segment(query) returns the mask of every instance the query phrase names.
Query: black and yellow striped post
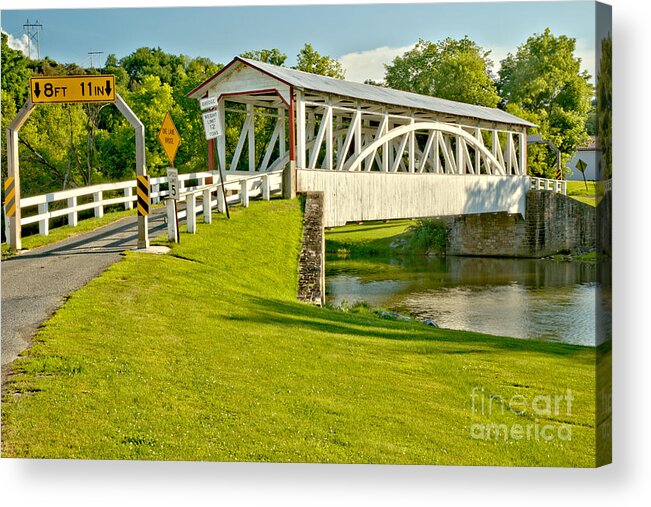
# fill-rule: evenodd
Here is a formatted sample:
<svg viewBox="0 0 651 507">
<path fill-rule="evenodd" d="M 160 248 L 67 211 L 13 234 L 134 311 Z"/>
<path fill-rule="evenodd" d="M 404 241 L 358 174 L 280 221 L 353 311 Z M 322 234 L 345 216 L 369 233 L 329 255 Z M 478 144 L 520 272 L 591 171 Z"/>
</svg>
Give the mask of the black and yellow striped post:
<svg viewBox="0 0 651 507">
<path fill-rule="evenodd" d="M 149 176 L 137 176 L 137 210 L 139 216 L 148 216 L 150 213 L 150 193 Z"/>
<path fill-rule="evenodd" d="M 14 177 L 7 177 L 4 183 L 5 199 L 4 201 L 5 215 L 8 218 L 15 216 L 16 211 L 15 188 L 15 181 Z"/>
</svg>

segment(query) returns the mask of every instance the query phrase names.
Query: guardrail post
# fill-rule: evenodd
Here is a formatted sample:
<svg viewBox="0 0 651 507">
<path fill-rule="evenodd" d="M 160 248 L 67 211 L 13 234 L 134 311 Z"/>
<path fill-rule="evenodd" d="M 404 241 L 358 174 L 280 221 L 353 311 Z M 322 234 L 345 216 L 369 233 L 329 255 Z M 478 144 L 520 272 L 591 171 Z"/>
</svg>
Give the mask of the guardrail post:
<svg viewBox="0 0 651 507">
<path fill-rule="evenodd" d="M 262 186 L 262 196 L 263 200 L 270 200 L 270 179 L 268 174 L 266 174 L 262 176 L 261 184 Z"/>
<path fill-rule="evenodd" d="M 157 204 L 160 203 L 160 183 L 154 183 L 153 182 L 151 191 L 153 196 L 152 201 L 153 204 Z"/>
<path fill-rule="evenodd" d="M 177 222 L 176 217 L 175 201 L 169 197 L 166 201 L 167 220 L 168 234 L 168 240 L 175 242 L 177 242 L 177 233 L 176 226 Z"/>
<path fill-rule="evenodd" d="M 212 222 L 212 206 L 211 208 L 212 193 L 210 189 L 203 190 L 203 205 L 204 223 L 209 224 Z"/>
<path fill-rule="evenodd" d="M 567 181 L 564 180 L 562 183 L 562 194 L 564 195 L 568 195 L 566 194 L 567 190 Z"/>
<path fill-rule="evenodd" d="M 218 212 L 223 213 L 225 212 L 225 196 L 223 190 L 221 186 L 219 186 L 217 190 L 217 208 Z"/>
<path fill-rule="evenodd" d="M 77 205 L 77 195 L 72 197 L 68 198 L 67 203 L 68 208 L 73 208 L 68 214 L 68 225 L 74 227 L 78 226 L 78 214 L 76 209 Z"/>
<path fill-rule="evenodd" d="M 248 179 L 245 179 L 241 181 L 240 186 L 240 201 L 243 207 L 248 207 L 249 205 L 249 192 Z"/>
<path fill-rule="evenodd" d="M 104 214 L 103 205 L 102 200 L 103 202 L 103 194 L 102 190 L 97 192 L 93 193 L 93 201 L 96 205 L 94 208 L 94 216 L 97 218 L 101 218 Z"/>
<path fill-rule="evenodd" d="M 124 193 L 125 197 L 132 197 L 133 195 L 133 188 L 131 187 L 127 187 L 124 189 Z M 133 209 L 133 201 L 130 199 L 129 201 L 125 202 L 125 210 L 129 210 Z"/>
<path fill-rule="evenodd" d="M 38 215 L 44 214 L 48 215 L 39 221 L 39 234 L 45 236 L 49 235 L 49 207 L 47 202 L 38 205 Z"/>
<path fill-rule="evenodd" d="M 186 222 L 187 220 L 187 232 L 192 234 L 196 233 L 196 194 L 192 193 L 192 194 L 187 195 L 186 199 L 187 211 Z"/>
</svg>

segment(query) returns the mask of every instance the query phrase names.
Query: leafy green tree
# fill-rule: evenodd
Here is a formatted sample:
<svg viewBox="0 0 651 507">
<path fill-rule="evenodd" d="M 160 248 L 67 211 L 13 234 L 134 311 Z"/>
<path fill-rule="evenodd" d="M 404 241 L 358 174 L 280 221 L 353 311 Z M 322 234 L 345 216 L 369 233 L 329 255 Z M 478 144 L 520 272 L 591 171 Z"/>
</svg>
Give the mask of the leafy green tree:
<svg viewBox="0 0 651 507">
<path fill-rule="evenodd" d="M 472 104 L 494 107 L 498 104 L 499 99 L 491 72 L 492 62 L 489 58 L 490 51 L 486 51 L 466 36 L 459 40 L 450 38 L 437 42 L 432 42 L 421 39 L 413 49 L 394 59 L 392 63 L 385 66 L 385 80 L 387 87 Z"/>
<path fill-rule="evenodd" d="M 3 115 L 5 100 L 11 95 L 15 104 L 21 105 L 26 101 L 28 94 L 28 83 L 31 76 L 31 72 L 28 66 L 30 60 L 20 51 L 14 50 L 8 46 L 8 35 L 2 32 L 1 37 L 1 78 Z"/>
<path fill-rule="evenodd" d="M 575 56 L 575 39 L 563 35 L 556 37 L 547 28 L 543 34 L 534 35 L 519 47 L 515 55 L 509 54 L 501 63 L 498 86 L 506 110 L 539 125 L 539 132 L 543 138 L 551 141 L 560 149 L 563 167 L 579 146 L 589 141 L 586 129 L 586 124 L 591 106 L 592 88 L 589 82 L 590 77 L 587 72 L 580 69 L 581 59 Z M 542 146 L 531 146 L 529 150 L 529 169 L 532 174 L 556 178 L 555 155 Z"/>
<path fill-rule="evenodd" d="M 340 62 L 329 56 L 319 54 L 310 43 L 306 43 L 297 56 L 297 65 L 292 68 L 315 74 L 341 79 L 345 79 L 345 72 Z"/>
<path fill-rule="evenodd" d="M 612 177 L 612 39 L 610 34 L 601 41 L 601 56 L 600 67 L 598 72 L 596 89 L 597 99 L 597 133 L 598 145 L 601 151 L 604 176 L 608 178 Z"/>
<path fill-rule="evenodd" d="M 130 76 L 125 68 L 121 66 L 115 54 L 109 54 L 105 62 L 102 72 L 104 74 L 111 74 L 115 75 L 116 87 L 124 89 L 128 88 L 130 80 Z"/>
<path fill-rule="evenodd" d="M 28 85 L 31 72 L 28 65 L 29 59 L 24 56 L 22 52 L 13 49 L 8 46 L 8 35 L 2 32 L 0 53 L 1 59 L 1 105 L 2 117 L 1 121 L 2 133 L 1 154 L 3 162 L 2 165 L 2 174 L 3 178 L 7 176 L 6 159 L 6 137 L 4 134 L 5 130 L 27 98 L 29 89 Z"/>
<path fill-rule="evenodd" d="M 241 54 L 242 57 L 267 63 L 279 66 L 283 66 L 288 56 L 276 48 L 272 49 L 266 49 L 251 51 L 246 52 Z"/>
<path fill-rule="evenodd" d="M 129 77 L 129 86 L 132 90 L 147 76 L 156 76 L 160 78 L 161 82 L 166 83 L 172 86 L 176 86 L 175 73 L 179 64 L 179 57 L 165 53 L 161 48 L 151 48 L 143 47 L 130 54 L 120 60 L 120 65 L 127 73 Z"/>
<path fill-rule="evenodd" d="M 70 187 L 90 185 L 97 174 L 97 169 L 93 167 L 88 158 L 87 126 L 88 118 L 83 106 L 73 104 L 47 104 L 35 109 L 19 133 L 19 139 L 21 146 L 21 183 L 23 195 L 30 195 Z"/>
<path fill-rule="evenodd" d="M 182 115 L 182 111 L 175 105 L 172 87 L 166 83 L 162 83 L 158 76 L 145 75 L 133 91 L 125 91 L 124 99 L 145 126 L 146 163 L 149 173 L 153 175 L 161 175 L 169 164 L 166 156 L 157 138 L 158 132 L 166 113 L 169 111 L 176 125 Z M 113 167 L 122 169 L 120 177 L 135 177 L 135 145 L 134 130 L 125 120 L 112 132 L 103 136 L 103 143 L 101 147 L 102 158 L 110 160 Z M 113 175 L 118 177 L 118 172 L 114 168 Z"/>
</svg>

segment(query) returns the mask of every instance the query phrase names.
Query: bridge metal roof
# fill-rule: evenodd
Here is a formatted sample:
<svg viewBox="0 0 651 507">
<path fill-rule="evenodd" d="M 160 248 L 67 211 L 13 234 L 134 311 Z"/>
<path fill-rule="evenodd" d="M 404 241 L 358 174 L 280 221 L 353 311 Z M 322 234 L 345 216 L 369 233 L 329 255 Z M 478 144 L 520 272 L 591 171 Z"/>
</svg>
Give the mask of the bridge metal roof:
<svg viewBox="0 0 651 507">
<path fill-rule="evenodd" d="M 212 84 L 212 81 L 237 62 L 245 64 L 296 88 L 348 97 L 355 99 L 458 116 L 477 119 L 504 124 L 517 125 L 527 127 L 537 127 L 537 125 L 499 109 L 469 104 L 377 86 L 360 83 L 323 76 L 240 57 L 236 58 L 213 76 L 187 94 L 188 97 L 201 98 Z"/>
</svg>

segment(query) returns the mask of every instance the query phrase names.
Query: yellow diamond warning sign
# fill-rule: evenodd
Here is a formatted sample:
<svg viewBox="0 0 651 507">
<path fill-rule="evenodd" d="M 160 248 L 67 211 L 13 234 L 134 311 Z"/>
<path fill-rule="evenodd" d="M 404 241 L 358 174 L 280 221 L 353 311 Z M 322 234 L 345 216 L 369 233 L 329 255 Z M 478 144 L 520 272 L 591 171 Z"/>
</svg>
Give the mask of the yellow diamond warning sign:
<svg viewBox="0 0 651 507">
<path fill-rule="evenodd" d="M 159 140 L 170 161 L 170 165 L 174 167 L 174 160 L 179 144 L 180 146 L 181 139 L 169 113 L 167 112 L 158 135 Z"/>
<path fill-rule="evenodd" d="M 100 102 L 115 102 L 115 75 L 81 75 L 79 76 L 58 76 L 36 77 L 30 78 L 30 98 L 33 103 L 77 103 Z"/>
</svg>

